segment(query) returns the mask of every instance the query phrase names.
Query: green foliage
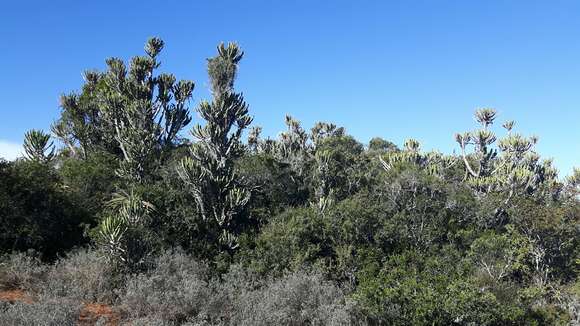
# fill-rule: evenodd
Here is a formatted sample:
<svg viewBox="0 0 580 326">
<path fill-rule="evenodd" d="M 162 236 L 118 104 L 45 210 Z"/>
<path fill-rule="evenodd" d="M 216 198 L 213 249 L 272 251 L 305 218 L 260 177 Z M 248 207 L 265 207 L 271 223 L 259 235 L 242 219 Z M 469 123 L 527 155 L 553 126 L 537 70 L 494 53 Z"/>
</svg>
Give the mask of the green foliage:
<svg viewBox="0 0 580 326">
<path fill-rule="evenodd" d="M 212 100 L 202 101 L 196 109 L 202 121 L 192 128 L 193 141 L 181 139 L 180 131 L 191 121 L 188 108 L 194 85 L 189 81 L 177 81 L 172 74 L 157 73 L 163 42 L 155 37 L 146 43 L 144 56 L 136 56 L 127 64 L 116 58 L 108 59 L 105 72 L 87 71 L 80 93 L 62 96 L 61 115 L 51 130 L 65 147 L 55 150 L 48 134 L 32 130 L 25 135 L 26 159 L 0 164 L 0 288 L 25 290 L 41 302 L 33 305 L 1 305 L 0 320 L 16 324 L 67 324 L 78 317 L 76 308 L 67 304 L 49 315 L 50 303 L 87 301 L 117 304 L 123 322 L 139 325 L 556 325 L 579 324 L 580 218 L 580 171 L 560 180 L 550 160 L 543 159 L 534 151 L 538 139 L 514 133 L 514 121 L 502 124 L 508 135 L 500 137 L 494 128 L 498 112 L 488 108 L 475 111 L 478 130 L 455 135 L 461 153 L 454 155 L 423 151 L 418 140 L 408 139 L 400 148 L 388 140 L 372 138 L 367 148 L 334 123 L 318 122 L 309 129 L 287 114 L 286 128 L 274 138 L 261 138 L 262 127 L 248 129 L 252 121 L 245 98 L 233 88 L 243 53 L 235 43 L 218 45 L 218 54 L 207 62 Z M 92 249 L 70 250 L 91 240 Z M 31 248 L 39 254 L 24 255 Z"/>
<path fill-rule="evenodd" d="M 341 200 L 349 196 L 354 194 L 364 186 L 367 182 L 367 178 L 365 166 L 366 160 L 363 154 L 363 146 L 350 136 L 333 136 L 335 135 L 317 140 L 315 160 L 315 170 L 313 174 L 313 186 L 317 198 L 330 196 L 334 199 Z"/>
<path fill-rule="evenodd" d="M 84 224 L 90 223 L 89 216 L 84 208 L 78 205 L 75 194 L 63 187 L 57 172 L 51 166 L 35 161 L 17 161 L 15 162 L 0 162 L 0 227 L 0 251 L 7 252 L 13 250 L 24 251 L 32 248 L 42 253 L 45 258 L 52 258 L 57 254 L 69 249 L 86 241 L 83 234 Z"/>
<path fill-rule="evenodd" d="M 351 282 L 355 281 L 354 277 L 357 269 L 373 255 L 373 246 L 379 244 L 383 211 L 383 207 L 377 203 L 371 204 L 371 200 L 365 196 L 360 196 L 336 203 L 323 214 L 313 207 L 288 209 L 271 221 L 262 231 L 256 240 L 254 249 L 244 252 L 247 263 L 258 271 L 266 273 L 274 272 L 279 274 L 286 270 L 296 270 L 305 265 L 316 266 L 324 271 L 333 278 Z"/>
<path fill-rule="evenodd" d="M 105 202 L 110 199 L 111 194 L 119 184 L 119 178 L 115 175 L 115 171 L 118 167 L 118 163 L 113 155 L 103 151 L 92 153 L 83 159 L 75 157 L 61 159 L 61 165 L 58 172 L 62 179 L 63 186 L 70 192 L 76 194 L 76 200 L 80 206 L 84 208 L 91 213 L 92 219 L 96 222 L 97 216 L 105 207 Z"/>
<path fill-rule="evenodd" d="M 373 137 L 369 142 L 368 146 L 368 150 L 374 152 L 380 152 L 397 151 L 399 150 L 396 144 L 378 137 Z"/>
<path fill-rule="evenodd" d="M 428 250 L 454 241 L 454 233 L 460 226 L 467 226 L 470 220 L 468 205 L 472 204 L 472 198 L 465 195 L 460 187 L 447 184 L 437 177 L 411 167 L 392 174 L 386 184 L 379 189 L 381 198 L 387 201 L 388 220 L 384 221 L 383 232 L 383 237 L 388 245 L 398 249 L 412 248 L 420 250 Z"/>
<path fill-rule="evenodd" d="M 392 325 L 437 325 L 462 324 L 495 325 L 516 325 L 521 323 L 525 308 L 513 297 L 503 299 L 491 291 L 481 290 L 474 281 L 467 276 L 468 267 L 460 263 L 459 253 L 446 250 L 432 256 L 425 256 L 414 251 L 409 251 L 389 257 L 378 274 L 364 271 L 358 288 L 355 295 L 376 321 Z"/>
<path fill-rule="evenodd" d="M 309 192 L 308 188 L 301 182 L 299 177 L 291 168 L 288 164 L 278 161 L 271 155 L 263 153 L 252 155 L 247 155 L 239 159 L 236 163 L 236 171 L 245 182 L 247 186 L 251 191 L 251 198 L 248 204 L 249 213 L 252 217 L 252 220 L 262 224 L 266 223 L 269 219 L 289 207 L 304 205 L 308 202 Z"/>
<path fill-rule="evenodd" d="M 501 281 L 516 272 L 525 269 L 524 261 L 527 250 L 525 241 L 526 239 L 513 232 L 506 233 L 499 235 L 491 231 L 484 234 L 475 240 L 471 245 L 469 256 L 477 267 L 479 272 L 485 278 L 496 283 Z"/>
<path fill-rule="evenodd" d="M 580 206 L 573 200 L 562 200 L 560 204 L 552 203 L 548 206 L 542 202 L 538 202 L 526 197 L 518 197 L 512 201 L 512 205 L 507 209 L 511 224 L 511 229 L 524 237 L 528 248 L 527 257 L 529 268 L 529 278 L 540 285 L 545 285 L 551 277 L 568 281 L 578 278 L 579 262 L 573 258 L 578 257 L 580 245 L 580 231 L 577 226 L 580 222 Z"/>
<path fill-rule="evenodd" d="M 326 244 L 323 237 L 323 224 L 315 209 L 300 207 L 286 210 L 281 214 L 273 219 L 262 231 L 256 240 L 256 248 L 246 254 L 250 256 L 248 259 L 253 268 L 261 272 L 275 272 L 280 273 L 288 269 L 295 270 L 306 264 L 312 264 L 329 249 L 329 245 Z"/>
</svg>

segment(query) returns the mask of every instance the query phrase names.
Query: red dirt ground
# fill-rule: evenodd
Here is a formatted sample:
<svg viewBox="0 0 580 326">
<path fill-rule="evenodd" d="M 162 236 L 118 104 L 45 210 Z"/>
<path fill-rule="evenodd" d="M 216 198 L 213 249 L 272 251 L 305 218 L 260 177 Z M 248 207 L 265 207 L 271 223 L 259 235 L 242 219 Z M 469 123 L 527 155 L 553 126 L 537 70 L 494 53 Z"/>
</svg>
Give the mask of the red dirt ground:
<svg viewBox="0 0 580 326">
<path fill-rule="evenodd" d="M 103 304 L 85 303 L 80 313 L 78 324 L 80 326 L 90 326 L 95 325 L 99 318 L 104 317 L 106 321 L 106 326 L 117 326 L 120 324 L 118 315 L 113 311 L 112 307 Z M 29 304 L 33 302 L 33 298 L 25 293 L 24 291 L 16 289 L 17 290 L 0 290 L 0 301 L 17 302 L 23 302 Z"/>
<path fill-rule="evenodd" d="M 3 290 L 5 291 L 0 291 L 0 301 L 7 301 L 12 303 L 16 302 L 20 302 L 31 303 L 33 302 L 32 297 L 31 297 L 21 290 Z"/>
<path fill-rule="evenodd" d="M 89 303 L 84 305 L 79 318 L 78 326 L 83 326 L 94 325 L 100 317 L 105 317 L 107 326 L 115 326 L 119 325 L 119 316 L 115 314 L 115 313 L 109 305 Z"/>
</svg>

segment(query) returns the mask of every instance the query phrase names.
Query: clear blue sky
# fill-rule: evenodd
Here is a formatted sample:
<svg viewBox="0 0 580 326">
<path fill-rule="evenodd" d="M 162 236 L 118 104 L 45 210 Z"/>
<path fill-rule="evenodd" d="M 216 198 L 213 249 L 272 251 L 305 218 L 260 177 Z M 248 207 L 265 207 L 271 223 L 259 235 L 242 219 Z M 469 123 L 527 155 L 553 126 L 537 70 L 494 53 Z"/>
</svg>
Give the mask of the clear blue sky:
<svg viewBox="0 0 580 326">
<path fill-rule="evenodd" d="M 126 59 L 142 52 L 144 41 L 151 36 L 160 36 L 166 41 L 162 69 L 196 82 L 193 104 L 208 96 L 205 58 L 214 55 L 217 42 L 234 40 L 240 43 L 246 53 L 239 76 L 238 89 L 244 92 L 257 124 L 263 126 L 266 135 L 274 136 L 284 127 L 283 118 L 288 112 L 309 127 L 317 120 L 331 121 L 344 127 L 362 142 L 378 135 L 400 144 L 409 136 L 420 140 L 425 149 L 436 148 L 449 153 L 456 148 L 452 134 L 473 128 L 472 112 L 477 107 L 496 107 L 502 120 L 517 120 L 517 131 L 540 136 L 538 150 L 543 156 L 552 157 L 564 175 L 580 164 L 580 1 L 411 1 L 104 1 L 20 1 L 4 1 L 0 10 L 0 99 L 0 155 L 21 143 L 25 130 L 32 128 L 46 129 L 59 114 L 58 99 L 60 94 L 78 89 L 82 82 L 81 73 L 88 68 L 103 68 L 105 57 L 116 56 Z"/>
</svg>

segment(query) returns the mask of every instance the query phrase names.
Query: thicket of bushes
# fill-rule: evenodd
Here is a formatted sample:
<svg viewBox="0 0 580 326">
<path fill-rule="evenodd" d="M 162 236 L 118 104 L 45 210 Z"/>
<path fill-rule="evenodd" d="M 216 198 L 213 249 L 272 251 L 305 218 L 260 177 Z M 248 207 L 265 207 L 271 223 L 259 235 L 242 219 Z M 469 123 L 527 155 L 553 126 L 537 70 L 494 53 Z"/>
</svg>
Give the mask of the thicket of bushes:
<svg viewBox="0 0 580 326">
<path fill-rule="evenodd" d="M 146 55 L 134 58 L 127 67 L 120 59 L 108 59 L 106 72 L 88 71 L 81 91 L 63 96 L 61 117 L 52 127 L 52 133 L 64 146 L 56 151 L 48 134 L 35 130 L 26 134 L 26 158 L 0 164 L 0 286 L 5 289 L 24 289 L 37 300 L 32 304 L 2 304 L 0 318 L 14 325 L 36 324 L 67 325 L 78 319 L 80 302 L 98 302 L 113 305 L 123 320 L 139 325 L 452 325 L 558 325 L 579 323 L 580 171 L 561 179 L 549 160 L 544 160 L 533 150 L 538 138 L 516 134 L 514 122 L 506 121 L 499 132 L 495 109 L 476 110 L 477 129 L 455 135 L 459 155 L 422 151 L 418 141 L 410 139 L 400 146 L 378 137 L 363 145 L 333 123 L 318 123 L 307 131 L 292 117 L 286 119 L 287 129 L 276 138 L 262 138 L 259 127 L 248 129 L 252 121 L 242 94 L 233 86 L 243 52 L 234 44 L 218 46 L 218 55 L 207 62 L 213 98 L 196 107 L 202 121 L 191 129 L 194 142 L 183 138 L 181 131 L 192 121 L 188 107 L 195 85 L 189 81 L 177 81 L 173 75 L 157 72 L 163 41 L 153 38 L 145 45 Z"/>
<path fill-rule="evenodd" d="M 265 277 L 255 272 L 245 269 L 239 264 L 232 265 L 227 273 L 220 275 L 213 273 L 210 267 L 180 250 L 166 251 L 154 259 L 146 272 L 135 274 L 119 274 L 111 271 L 97 251 L 80 250 L 50 265 L 43 264 L 30 255 L 16 254 L 7 256 L 0 266 L 4 288 L 18 288 L 26 290 L 36 302 L 29 308 L 26 303 L 14 305 L 5 304 L 0 315 L 16 325 L 35 324 L 45 316 L 47 324 L 74 324 L 78 319 L 81 302 L 94 302 L 115 305 L 122 320 L 146 324 L 181 324 L 185 323 L 215 325 L 263 325 L 280 324 L 297 325 L 308 324 L 345 325 L 356 323 L 357 309 L 355 302 L 345 296 L 345 291 L 318 272 L 304 270 L 286 273 L 279 278 Z M 27 315 L 33 309 L 34 313 Z"/>
</svg>

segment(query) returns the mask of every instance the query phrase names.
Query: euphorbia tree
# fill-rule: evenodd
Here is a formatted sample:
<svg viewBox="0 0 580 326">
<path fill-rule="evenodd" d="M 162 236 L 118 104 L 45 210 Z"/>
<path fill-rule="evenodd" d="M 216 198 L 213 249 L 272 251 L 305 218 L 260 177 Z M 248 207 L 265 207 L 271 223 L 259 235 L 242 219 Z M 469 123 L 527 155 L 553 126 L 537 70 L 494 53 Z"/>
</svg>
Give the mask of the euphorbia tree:
<svg viewBox="0 0 580 326">
<path fill-rule="evenodd" d="M 55 155 L 53 142 L 50 141 L 50 135 L 45 133 L 41 130 L 36 130 L 34 129 L 26 132 L 23 146 L 24 148 L 26 158 L 33 161 L 42 162 L 46 162 L 51 160 Z"/>
<path fill-rule="evenodd" d="M 465 179 L 479 194 L 494 192 L 506 193 L 506 203 L 517 193 L 535 193 L 542 185 L 555 182 L 558 173 L 551 165 L 551 160 L 540 161 L 539 155 L 533 149 L 538 140 L 535 136 L 527 137 L 512 133 L 514 122 L 510 121 L 503 124 L 508 134 L 499 140 L 490 128 L 496 117 L 496 111 L 492 109 L 480 109 L 475 112 L 475 117 L 482 127 L 475 131 L 455 135 L 456 140 L 460 146 L 462 159 L 464 163 L 466 172 Z M 497 148 L 493 147 L 497 140 Z"/>
<path fill-rule="evenodd" d="M 174 75 L 165 73 L 155 74 L 160 65 L 158 57 L 164 46 L 164 42 L 158 38 L 150 38 L 145 46 L 146 55 L 133 57 L 128 68 L 121 59 L 112 57 L 106 60 L 107 68 L 105 72 L 86 72 L 82 95 L 72 94 L 63 96 L 61 103 L 63 111 L 61 117 L 53 127 L 53 131 L 69 148 L 74 153 L 79 152 L 84 155 L 91 151 L 103 150 L 118 154 L 122 160 L 118 172 L 120 176 L 131 182 L 141 182 L 151 171 L 151 166 L 158 154 L 174 144 L 180 131 L 191 121 L 187 104 L 192 94 L 194 83 L 187 80 L 176 81 Z"/>
<path fill-rule="evenodd" d="M 237 232 L 244 223 L 242 213 L 251 195 L 234 171 L 234 161 L 243 154 L 243 146 L 240 139 L 244 130 L 249 126 L 252 120 L 248 113 L 248 107 L 241 93 L 235 92 L 234 85 L 239 63 L 244 54 L 235 42 L 227 45 L 222 44 L 218 46 L 218 55 L 208 60 L 208 72 L 210 79 L 213 98 L 211 102 L 203 101 L 198 108 L 199 115 L 207 122 L 203 126 L 199 125 L 194 126 L 192 134 L 197 141 L 191 147 L 190 156 L 183 159 L 178 171 L 181 178 L 189 188 L 205 222 L 212 224 L 221 232 L 219 237 L 220 243 L 229 249 L 237 248 Z"/>
<path fill-rule="evenodd" d="M 437 176 L 442 176 L 446 170 L 455 165 L 456 160 L 453 156 L 444 155 L 440 152 L 432 151 L 424 154 L 421 150 L 420 142 L 414 139 L 407 139 L 404 144 L 403 150 L 399 151 L 390 151 L 379 157 L 381 163 L 384 170 L 388 172 L 396 168 L 406 168 L 409 166 L 414 166 L 423 170 L 429 174 Z"/>
</svg>

